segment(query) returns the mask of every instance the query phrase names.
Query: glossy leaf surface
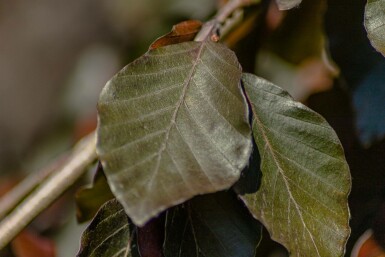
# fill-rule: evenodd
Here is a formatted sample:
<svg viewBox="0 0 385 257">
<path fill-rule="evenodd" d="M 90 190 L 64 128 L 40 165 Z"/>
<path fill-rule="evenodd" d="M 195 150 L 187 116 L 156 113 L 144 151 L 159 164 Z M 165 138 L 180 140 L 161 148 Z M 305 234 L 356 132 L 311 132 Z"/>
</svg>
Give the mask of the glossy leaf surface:
<svg viewBox="0 0 385 257">
<path fill-rule="evenodd" d="M 266 226 L 273 239 L 281 243 L 288 249 L 292 256 L 331 256 L 343 256 L 345 244 L 350 232 L 348 223 L 349 219 L 349 213 L 347 201 L 351 183 L 349 169 L 344 156 L 344 152 L 334 131 L 322 117 L 305 106 L 295 101 L 281 88 L 251 74 L 244 74 L 242 79 L 247 96 L 251 103 L 253 116 L 252 129 L 261 157 L 262 185 L 257 193 L 240 196 L 254 215 Z"/>
<path fill-rule="evenodd" d="M 368 0 L 366 5 L 365 12 L 365 27 L 367 31 L 370 41 L 374 48 L 385 56 L 385 0 Z"/>
<path fill-rule="evenodd" d="M 240 66 L 233 52 L 221 44 L 210 42 L 186 42 L 179 44 L 167 46 L 154 49 L 127 66 L 114 77 L 103 90 L 98 104 L 99 116 L 97 152 L 102 162 L 111 189 L 135 224 L 142 225 L 152 217 L 171 206 L 178 204 L 198 194 L 213 192 L 228 188 L 238 180 L 241 171 L 248 161 L 251 150 L 251 132 L 247 119 L 247 106 L 240 89 Z"/>
<path fill-rule="evenodd" d="M 176 207 L 168 211 L 166 219 L 165 257 L 187 257 L 191 256 L 218 257 L 254 257 L 256 248 L 260 240 L 261 234 L 261 225 L 255 221 L 243 204 L 232 191 L 227 191 L 196 197 L 181 206 Z"/>
<path fill-rule="evenodd" d="M 115 200 L 111 200 L 104 205 L 103 205 L 99 212 L 84 232 L 81 241 L 81 248 L 77 256 L 80 257 L 128 257 L 132 256 L 131 251 L 132 234 L 127 216 L 124 211 L 123 207 Z"/>
</svg>

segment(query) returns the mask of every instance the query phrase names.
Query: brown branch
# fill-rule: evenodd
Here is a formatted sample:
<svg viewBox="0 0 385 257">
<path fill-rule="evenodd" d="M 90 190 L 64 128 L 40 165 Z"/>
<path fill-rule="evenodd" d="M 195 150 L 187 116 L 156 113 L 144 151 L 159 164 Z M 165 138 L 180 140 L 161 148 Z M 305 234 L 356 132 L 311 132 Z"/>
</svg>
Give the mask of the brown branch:
<svg viewBox="0 0 385 257">
<path fill-rule="evenodd" d="M 92 133 L 77 144 L 74 149 L 71 155 L 65 163 L 49 177 L 29 196 L 12 212 L 0 223 L 0 250 L 4 247 L 25 227 L 40 213 L 50 205 L 82 175 L 86 169 L 86 167 L 96 159 L 96 142 L 95 133 Z"/>
</svg>

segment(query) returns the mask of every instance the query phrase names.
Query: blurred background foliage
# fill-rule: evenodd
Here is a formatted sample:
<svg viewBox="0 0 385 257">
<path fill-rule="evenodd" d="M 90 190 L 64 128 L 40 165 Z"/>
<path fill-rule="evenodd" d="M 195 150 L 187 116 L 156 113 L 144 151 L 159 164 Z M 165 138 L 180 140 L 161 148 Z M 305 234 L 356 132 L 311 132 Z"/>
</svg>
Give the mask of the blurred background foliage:
<svg viewBox="0 0 385 257">
<path fill-rule="evenodd" d="M 17 0 L 0 2 L 0 196 L 26 175 L 43 167 L 50 161 L 69 149 L 74 142 L 96 128 L 96 103 L 101 89 L 109 78 L 129 62 L 143 54 L 154 40 L 169 31 L 174 24 L 187 19 L 207 20 L 226 0 L 85 0 L 81 1 L 41 0 L 37 2 Z M 363 25 L 364 2 L 359 0 L 304 0 L 301 7 L 285 12 L 280 12 L 272 1 L 262 1 L 261 7 L 246 9 L 244 22 L 224 40 L 236 51 L 245 72 L 254 72 L 287 89 L 295 99 L 303 102 L 324 116 L 337 132 L 344 146 L 353 177 L 353 189 L 350 197 L 352 236 L 348 244 L 348 255 L 359 235 L 373 225 L 383 205 L 385 154 L 385 59 L 370 46 Z M 73 189 L 35 221 L 28 230 L 12 243 L 12 248 L 0 255 L 21 257 L 34 256 L 74 256 L 78 250 L 80 236 L 85 227 L 76 225 Z M 266 239 L 259 252 L 263 256 L 285 256 L 285 251 Z"/>
</svg>

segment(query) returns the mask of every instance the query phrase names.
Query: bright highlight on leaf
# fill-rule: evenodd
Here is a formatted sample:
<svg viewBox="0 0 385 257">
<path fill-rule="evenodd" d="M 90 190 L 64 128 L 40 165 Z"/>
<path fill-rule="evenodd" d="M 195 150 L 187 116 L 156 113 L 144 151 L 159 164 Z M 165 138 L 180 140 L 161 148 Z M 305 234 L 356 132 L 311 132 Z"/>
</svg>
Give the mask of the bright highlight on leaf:
<svg viewBox="0 0 385 257">
<path fill-rule="evenodd" d="M 250 210 L 267 228 L 273 239 L 281 243 L 291 252 L 291 256 L 304 256 L 335 257 L 343 255 L 346 242 L 350 232 L 348 223 L 349 215 L 347 200 L 351 182 L 348 166 L 345 159 L 343 150 L 337 137 L 333 130 L 322 117 L 305 106 L 295 101 L 282 89 L 254 75 L 244 74 L 242 78 L 246 93 L 251 105 L 253 118 L 252 129 L 261 157 L 262 184 L 258 193 L 241 196 Z"/>
<path fill-rule="evenodd" d="M 240 89 L 241 68 L 233 52 L 219 43 L 207 42 L 187 42 L 154 49 L 127 66 L 110 81 L 102 91 L 98 105 L 99 115 L 97 151 L 103 165 L 111 189 L 135 224 L 142 225 L 152 217 L 171 206 L 178 204 L 196 195 L 213 192 L 228 188 L 238 180 L 241 171 L 248 162 L 251 151 L 251 131 L 247 121 L 248 112 L 246 103 Z"/>
<path fill-rule="evenodd" d="M 385 0 L 368 0 L 366 5 L 365 12 L 365 27 L 367 31 L 370 41 L 374 48 L 385 56 Z"/>
<path fill-rule="evenodd" d="M 301 0 L 276 0 L 278 7 L 281 10 L 288 10 L 297 6 L 303 1 Z"/>
</svg>

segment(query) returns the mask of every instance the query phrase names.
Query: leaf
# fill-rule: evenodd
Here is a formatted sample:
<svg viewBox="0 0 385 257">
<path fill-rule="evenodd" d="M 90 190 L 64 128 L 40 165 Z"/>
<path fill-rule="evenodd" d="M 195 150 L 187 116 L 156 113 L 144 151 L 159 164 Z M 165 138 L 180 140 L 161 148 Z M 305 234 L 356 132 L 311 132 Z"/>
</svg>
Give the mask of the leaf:
<svg viewBox="0 0 385 257">
<path fill-rule="evenodd" d="M 250 102 L 253 116 L 252 128 L 254 137 L 261 155 L 262 184 L 258 193 L 241 196 L 251 212 L 266 226 L 273 239 L 281 243 L 291 252 L 291 256 L 342 256 L 344 252 L 344 247 L 350 232 L 348 223 L 349 219 L 349 213 L 347 201 L 351 183 L 349 169 L 345 159 L 342 147 L 334 131 L 322 117 L 305 106 L 293 100 L 285 91 L 263 79 L 251 74 L 244 74 L 242 78 L 247 96 Z"/>
<path fill-rule="evenodd" d="M 174 25 L 171 32 L 157 39 L 156 41 L 151 44 L 150 49 L 155 49 L 164 46 L 168 45 L 181 43 L 183 42 L 192 41 L 200 30 L 202 26 L 201 22 L 197 20 L 187 20 Z"/>
<path fill-rule="evenodd" d="M 261 182 L 262 174 L 260 169 L 260 165 L 261 159 L 259 154 L 258 149 L 254 141 L 253 139 L 253 151 L 250 158 L 249 163 L 244 169 L 241 174 L 241 177 L 232 187 L 235 193 L 239 195 L 254 193 L 259 189 Z"/>
<path fill-rule="evenodd" d="M 88 186 L 80 189 L 77 191 L 75 196 L 77 209 L 76 214 L 78 222 L 84 222 L 92 219 L 102 205 L 106 202 L 114 198 L 113 194 L 110 190 L 107 180 L 103 172 L 103 169 L 99 161 L 96 169 L 96 173 L 93 180 L 92 186 Z"/>
<path fill-rule="evenodd" d="M 77 256 L 80 257 L 97 257 L 101 256 L 106 257 L 129 257 L 133 255 L 131 254 L 132 248 L 132 234 L 128 218 L 124 211 L 123 207 L 115 200 L 111 200 L 104 204 L 94 219 L 84 232 L 82 236 L 80 250 Z"/>
<path fill-rule="evenodd" d="M 375 49 L 383 55 L 385 56 L 385 0 L 368 0 L 365 9 L 365 19 L 364 24 L 367 31 L 369 40 Z"/>
<path fill-rule="evenodd" d="M 287 90 L 293 98 L 299 101 L 304 101 L 312 94 L 328 90 L 333 84 L 333 79 L 337 76 L 339 71 L 327 54 L 324 27 L 324 15 L 327 8 L 327 2 L 323 0 L 306 0 L 302 2 L 301 7 L 286 13 L 278 28 L 274 30 L 262 49 L 258 54 L 256 74 Z M 273 4 L 270 8 L 272 13 L 277 13 Z"/>
<path fill-rule="evenodd" d="M 248 124 L 247 106 L 240 90 L 240 68 L 234 53 L 223 45 L 211 42 L 187 42 L 151 50 L 143 56 L 127 66 L 108 82 L 101 94 L 98 105 L 99 115 L 97 151 L 103 166 L 112 191 L 135 224 L 141 226 L 152 217 L 171 206 L 178 204 L 196 195 L 217 191 L 228 188 L 238 180 L 241 171 L 248 161 L 251 150 L 250 128 Z"/>
<path fill-rule="evenodd" d="M 303 1 L 301 0 L 276 0 L 276 2 L 280 10 L 288 10 L 297 6 Z"/>
<path fill-rule="evenodd" d="M 160 215 L 162 216 L 152 219 L 148 222 L 142 227 L 137 227 L 137 238 L 138 246 L 140 253 L 140 257 L 163 257 L 163 246 L 165 230 L 165 222 L 164 215 Z"/>
<path fill-rule="evenodd" d="M 175 207 L 167 212 L 166 221 L 166 235 L 164 247 L 166 257 L 188 257 L 192 256 L 219 257 L 253 257 L 257 246 L 261 237 L 261 225 L 255 221 L 242 203 L 232 191 L 223 192 L 201 196 L 197 196 L 182 206 Z"/>
</svg>

